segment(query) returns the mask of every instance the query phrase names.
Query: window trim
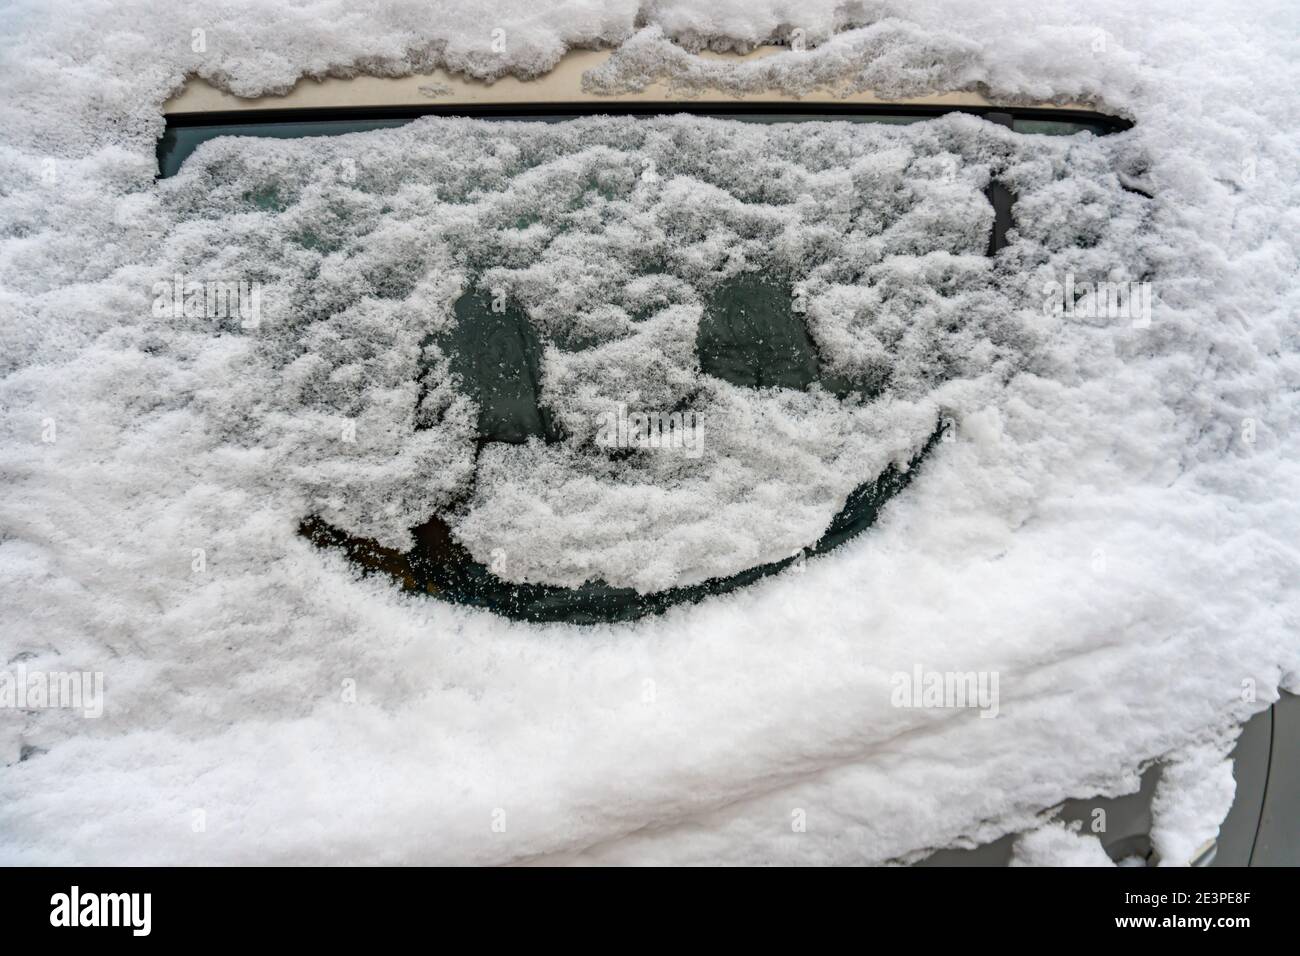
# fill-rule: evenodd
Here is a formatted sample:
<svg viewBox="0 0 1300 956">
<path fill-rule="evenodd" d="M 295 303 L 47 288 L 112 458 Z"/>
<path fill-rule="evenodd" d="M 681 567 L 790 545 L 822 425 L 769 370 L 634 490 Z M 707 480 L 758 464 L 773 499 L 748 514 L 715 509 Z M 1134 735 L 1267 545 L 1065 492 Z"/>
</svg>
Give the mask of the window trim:
<svg viewBox="0 0 1300 956">
<path fill-rule="evenodd" d="M 305 107 L 274 106 L 229 110 L 166 113 L 166 128 L 206 126 L 274 124 L 293 122 L 320 122 L 377 119 L 413 119 L 425 116 L 485 118 L 508 116 L 537 117 L 558 116 L 677 115 L 797 115 L 818 114 L 830 119 L 858 116 L 912 116 L 932 118 L 953 113 L 963 113 L 997 121 L 991 114 L 1008 115 L 1013 123 L 1017 119 L 1083 123 L 1100 126 L 1106 135 L 1133 128 L 1133 121 L 1111 114 L 1084 109 L 1037 106 L 1028 107 L 910 102 L 884 103 L 829 103 L 814 101 L 720 101 L 700 100 L 657 102 L 612 100 L 607 102 L 575 101 L 451 104 L 412 104 Z"/>
</svg>

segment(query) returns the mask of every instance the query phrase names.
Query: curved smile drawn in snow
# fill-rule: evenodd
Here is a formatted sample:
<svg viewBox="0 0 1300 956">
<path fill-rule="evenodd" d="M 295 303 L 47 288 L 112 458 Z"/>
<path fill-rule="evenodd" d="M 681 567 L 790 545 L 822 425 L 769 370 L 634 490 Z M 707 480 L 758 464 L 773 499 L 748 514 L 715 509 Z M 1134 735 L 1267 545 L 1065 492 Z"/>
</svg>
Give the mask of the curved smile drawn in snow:
<svg viewBox="0 0 1300 956">
<path fill-rule="evenodd" d="M 908 485 L 917 467 L 941 436 L 938 429 L 906 471 L 892 465 L 875 480 L 859 486 L 819 540 L 801 553 L 731 575 L 688 586 L 643 595 L 631 588 L 613 588 L 598 581 L 572 588 L 541 584 L 517 584 L 501 579 L 487 566 L 475 561 L 466 549 L 454 540 L 447 522 L 437 516 L 412 530 L 416 544 L 407 553 L 385 548 L 372 541 L 352 537 L 315 517 L 302 522 L 300 531 L 318 546 L 342 549 L 350 560 L 367 570 L 389 573 L 407 590 L 427 593 L 454 603 L 486 608 L 511 618 L 535 622 L 563 622 L 577 624 L 626 621 L 663 611 L 676 604 L 695 602 L 710 595 L 725 594 L 799 564 L 807 557 L 826 553 L 870 527 L 885 504 Z"/>
<path fill-rule="evenodd" d="M 583 624 L 630 620 L 740 588 L 831 550 L 870 527 L 886 503 L 907 486 L 921 463 L 941 439 L 944 425 L 933 425 L 907 463 L 892 462 L 856 486 L 815 541 L 779 559 L 757 562 L 739 571 L 651 591 L 607 584 L 597 576 L 573 586 L 507 579 L 509 547 L 493 548 L 489 562 L 477 561 L 444 517 L 435 516 L 411 530 L 415 545 L 405 552 L 342 531 L 316 516 L 303 521 L 300 531 L 318 546 L 341 549 L 359 567 L 392 576 L 406 590 L 425 593 L 454 603 L 485 608 L 518 620 Z M 539 373 L 540 349 L 525 314 L 482 291 L 470 291 L 456 300 L 456 326 L 440 343 L 452 358 L 451 367 L 478 405 L 478 446 L 524 446 L 543 456 L 570 435 L 543 404 Z M 822 374 L 813 342 L 789 303 L 798 300 L 787 283 L 749 272 L 717 287 L 695 335 L 699 369 L 722 388 L 804 391 L 812 387 L 845 399 L 863 391 L 862 385 Z M 707 414 L 689 408 L 663 412 L 630 411 L 622 401 L 598 417 L 597 429 L 588 442 L 594 457 L 616 461 L 637 454 L 660 454 L 687 468 L 705 455 Z M 653 540 L 657 528 L 643 522 L 634 532 Z M 873 396 L 858 394 L 865 403 Z"/>
</svg>

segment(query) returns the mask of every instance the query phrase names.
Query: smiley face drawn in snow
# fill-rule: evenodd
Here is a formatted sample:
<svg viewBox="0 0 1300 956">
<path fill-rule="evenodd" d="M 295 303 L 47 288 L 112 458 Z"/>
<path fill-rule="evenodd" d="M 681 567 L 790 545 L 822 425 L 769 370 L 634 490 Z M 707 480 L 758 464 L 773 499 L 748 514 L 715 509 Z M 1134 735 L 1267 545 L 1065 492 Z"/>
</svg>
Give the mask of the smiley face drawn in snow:
<svg viewBox="0 0 1300 956">
<path fill-rule="evenodd" d="M 506 511 L 506 528 L 491 530 L 488 562 L 478 561 L 454 536 L 446 520 L 436 516 L 413 530 L 415 546 L 406 554 L 349 537 L 317 519 L 304 523 L 303 531 L 320 545 L 344 547 L 355 562 L 396 576 L 405 587 L 526 620 L 586 623 L 632 619 L 711 594 L 725 593 L 830 550 L 871 525 L 886 502 L 908 484 L 916 466 L 939 440 L 943 426 L 935 426 L 906 466 L 890 463 L 870 480 L 851 490 L 845 503 L 811 544 L 785 557 L 687 585 L 645 591 L 586 579 L 570 585 L 509 581 L 510 542 L 520 531 L 511 525 L 538 519 Z M 625 401 L 601 416 L 588 454 L 608 456 L 588 474 L 636 474 L 626 463 L 635 455 L 659 455 L 681 472 L 718 466 L 702 462 L 709 438 L 705 422 L 730 427 L 735 421 L 711 410 L 725 405 L 712 392 L 749 388 L 775 390 L 825 389 L 812 341 L 790 304 L 797 300 L 781 282 L 744 273 L 716 289 L 705 318 L 698 326 L 696 349 L 701 370 L 718 381 L 699 385 L 671 412 L 629 412 Z M 457 323 L 441 344 L 452 357 L 452 368 L 477 405 L 481 463 L 495 453 L 507 461 L 516 456 L 540 471 L 547 467 L 544 459 L 569 438 L 542 404 L 537 339 L 521 310 L 503 306 L 502 296 L 467 292 L 456 301 Z M 465 522 L 482 522 L 498 502 L 488 497 L 463 509 Z M 617 524 L 633 534 L 655 533 L 653 522 L 623 517 Z M 832 380 L 842 402 L 854 394 L 851 383 Z M 652 495 L 670 483 L 661 479 L 638 492 Z M 606 529 L 594 529 L 588 540 L 600 540 Z M 564 501 L 563 492 L 548 499 Z M 512 475 L 510 491 L 519 486 Z M 561 521 L 575 520 L 571 511 Z"/>
</svg>

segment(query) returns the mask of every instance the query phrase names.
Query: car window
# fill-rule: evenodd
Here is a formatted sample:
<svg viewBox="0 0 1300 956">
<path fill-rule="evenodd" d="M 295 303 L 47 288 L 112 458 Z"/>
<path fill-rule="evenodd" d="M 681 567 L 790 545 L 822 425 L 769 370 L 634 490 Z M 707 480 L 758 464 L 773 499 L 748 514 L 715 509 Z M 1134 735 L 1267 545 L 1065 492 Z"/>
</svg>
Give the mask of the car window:
<svg viewBox="0 0 1300 956">
<path fill-rule="evenodd" d="M 742 116 L 593 116 L 395 117 L 239 124 L 186 120 L 159 147 L 164 200 L 232 256 L 255 255 L 290 308 L 257 332 L 312 414 L 364 423 L 369 408 L 409 402 L 412 432 L 355 438 L 336 449 L 344 458 L 374 455 L 370 466 L 322 471 L 365 486 L 347 489 L 326 479 L 300 530 L 307 538 L 418 592 L 528 620 L 579 623 L 625 620 L 735 589 L 829 551 L 865 530 L 926 468 L 949 426 L 928 392 L 973 368 L 1020 361 L 1027 336 L 995 256 L 1017 226 L 1024 256 L 1046 242 L 1075 242 L 1055 222 L 1016 221 L 1007 177 L 1024 190 L 1027 210 L 1087 190 L 1090 196 L 1123 192 L 1099 161 L 1069 169 L 1062 134 L 1092 132 L 1084 123 L 1033 121 L 1023 130 L 1054 134 L 1007 138 L 1022 119 L 885 114 L 856 116 L 750 112 Z M 427 520 L 410 528 L 410 547 L 377 535 L 401 495 L 421 496 Z M 385 330 L 370 355 L 357 353 L 356 322 Z M 351 514 L 331 503 L 362 502 Z"/>
</svg>

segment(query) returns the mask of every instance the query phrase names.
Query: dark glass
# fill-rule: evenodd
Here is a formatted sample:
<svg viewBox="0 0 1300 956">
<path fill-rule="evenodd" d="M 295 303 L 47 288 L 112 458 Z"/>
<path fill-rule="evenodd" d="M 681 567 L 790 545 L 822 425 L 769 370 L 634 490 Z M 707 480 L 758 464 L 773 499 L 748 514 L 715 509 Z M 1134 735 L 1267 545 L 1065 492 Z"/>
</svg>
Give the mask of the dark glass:
<svg viewBox="0 0 1300 956">
<path fill-rule="evenodd" d="M 1076 121 L 1040 120 L 1034 120 L 1015 118 L 1013 122 L 1013 130 L 1017 133 L 1060 136 L 1073 135 L 1080 132 L 1089 132 L 1099 136 L 1107 132 L 1102 124 Z"/>
<path fill-rule="evenodd" d="M 226 124 L 222 125 L 168 126 L 156 148 L 160 178 L 176 175 L 185 159 L 202 143 L 221 136 L 241 136 L 288 139 L 318 136 L 331 136 L 396 127 L 409 123 L 410 119 L 392 118 L 301 122 Z"/>
</svg>

